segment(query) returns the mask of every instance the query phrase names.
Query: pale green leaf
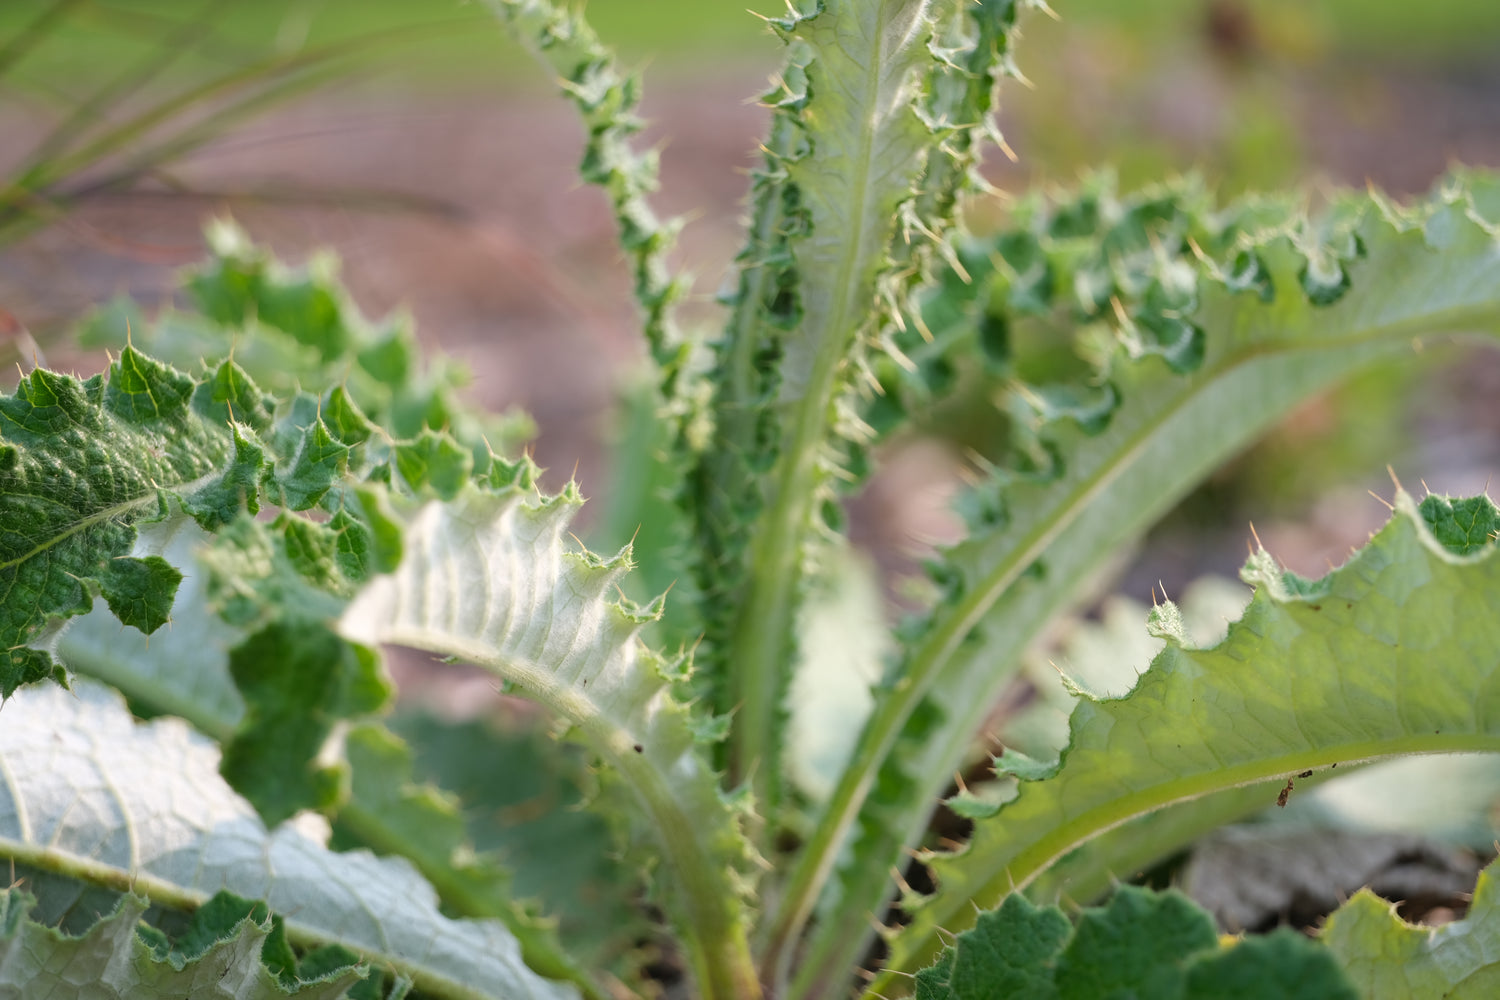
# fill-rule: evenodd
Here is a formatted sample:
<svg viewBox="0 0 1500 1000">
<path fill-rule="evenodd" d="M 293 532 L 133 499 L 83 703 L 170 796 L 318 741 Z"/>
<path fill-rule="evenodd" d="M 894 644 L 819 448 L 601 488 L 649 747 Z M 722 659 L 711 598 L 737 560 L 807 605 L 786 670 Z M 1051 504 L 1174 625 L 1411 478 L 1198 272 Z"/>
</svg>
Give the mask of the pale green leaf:
<svg viewBox="0 0 1500 1000">
<path fill-rule="evenodd" d="M 721 798 L 715 774 L 705 765 L 688 709 L 672 698 L 669 681 L 679 675 L 676 667 L 644 647 L 636 634 L 658 611 L 629 607 L 616 598 L 616 582 L 629 566 L 626 553 L 605 561 L 571 545 L 568 523 L 579 502 L 575 493 L 538 501 L 515 489 L 497 495 L 467 491 L 454 501 L 420 507 L 405 524 L 405 558 L 395 574 L 375 578 L 353 601 L 341 621 L 344 634 L 364 643 L 389 642 L 456 656 L 494 670 L 520 692 L 554 709 L 577 728 L 581 739 L 602 755 L 634 797 L 635 840 L 652 846 L 668 876 L 668 902 L 693 947 L 696 970 L 725 989 L 750 970 L 723 962 L 744 942 L 744 911 L 735 880 L 748 851 L 732 811 Z"/>
<path fill-rule="evenodd" d="M 1366 1000 L 1416 1000 L 1428 997 L 1442 997 L 1446 1000 L 1485 1000 L 1500 993 L 1500 912 L 1494 865 L 1481 872 L 1466 917 L 1439 927 L 1413 926 L 1400 919 L 1394 906 L 1364 889 L 1329 918 L 1320 936 Z"/>
<path fill-rule="evenodd" d="M 171 518 L 141 528 L 134 552 L 156 554 L 189 569 L 179 590 L 173 626 L 149 638 L 124 629 L 102 606 L 75 620 L 54 641 L 52 652 L 72 671 L 106 681 L 126 695 L 137 712 L 177 715 L 230 748 L 253 744 L 272 748 L 258 782 L 290 776 L 301 781 L 345 780 L 340 768 L 327 764 L 299 779 L 300 769 L 281 763 L 291 745 L 319 754 L 329 729 L 325 723 L 309 725 L 258 709 L 258 722 L 246 728 L 246 701 L 230 673 L 231 651 L 241 650 L 248 633 L 223 621 L 207 603 L 208 573 L 199 567 L 195 553 L 213 540 L 188 518 Z M 356 726 L 343 744 L 351 772 L 348 800 L 337 803 L 339 830 L 355 845 L 405 857 L 418 867 L 441 895 L 446 911 L 465 916 L 501 918 L 520 940 L 528 965 L 556 977 L 582 976 L 567 959 L 546 921 L 515 903 L 509 872 L 491 856 L 478 854 L 454 803 L 432 786 L 415 784 L 406 746 L 368 720 Z M 594 849 L 594 856 L 571 858 L 580 877 L 606 863 L 604 846 L 595 840 L 564 844 L 578 852 Z M 539 859 L 519 850 L 506 859 L 523 867 L 556 865 L 556 854 Z M 504 757 L 504 747 L 469 745 L 487 768 Z M 593 819 L 586 814 L 567 813 L 578 824 Z M 309 708 L 309 701 L 293 699 L 297 709 Z M 286 705 L 272 694 L 270 704 Z M 233 750 L 244 761 L 245 749 Z"/>
<path fill-rule="evenodd" d="M 48 891 L 64 891 L 70 883 L 133 891 L 167 908 L 194 909 L 221 889 L 264 903 L 284 917 L 288 939 L 303 946 L 337 944 L 414 981 L 418 989 L 438 997 L 557 1000 L 574 995 L 571 989 L 542 979 L 525 967 L 515 938 L 499 922 L 451 920 L 440 915 L 432 889 L 404 860 L 378 859 L 366 852 L 332 853 L 298 824 L 286 824 L 269 833 L 250 805 L 234 794 L 218 775 L 218 748 L 175 719 L 137 725 L 116 693 L 82 682 L 74 695 L 53 686 L 27 689 L 8 702 L 0 735 L 0 857 L 65 878 L 48 881 Z"/>
<path fill-rule="evenodd" d="M 1347 565 L 1315 582 L 1285 574 L 1264 551 L 1252 559 L 1244 574 L 1258 589 L 1244 616 L 1215 648 L 1195 649 L 1172 637 L 1129 696 L 1113 700 L 1081 699 L 1070 720 L 1071 739 L 1055 778 L 1020 784 L 1019 795 L 992 819 L 977 823 L 973 840 L 963 852 L 931 860 L 941 890 L 917 909 L 913 922 L 893 943 L 892 968 L 910 967 L 936 954 L 937 927 L 955 930 L 971 922 L 971 900 L 984 904 L 1025 886 L 1052 861 L 1118 823 L 1173 802 L 1344 763 L 1400 754 L 1500 749 L 1500 624 L 1490 612 L 1500 576 L 1494 543 L 1468 555 L 1462 545 L 1447 547 L 1428 531 L 1429 514 L 1449 501 L 1431 497 L 1421 507 L 1402 492 L 1391 521 Z"/>
<path fill-rule="evenodd" d="M 139 895 L 123 895 L 116 909 L 81 936 L 70 936 L 26 917 L 34 900 L 18 889 L 0 895 L 0 994 L 20 1000 L 124 1000 L 143 996 L 156 1000 L 278 1000 L 291 996 L 313 1000 L 340 1000 L 363 975 L 350 967 L 308 983 L 285 983 L 266 966 L 261 954 L 273 927 L 267 914 L 237 920 L 231 929 L 212 933 L 206 946 L 195 947 L 190 955 L 156 952 L 137 930 L 150 902 Z"/>
<path fill-rule="evenodd" d="M 1214 468 L 1298 402 L 1378 360 L 1404 356 L 1417 336 L 1493 335 L 1500 330 L 1500 232 L 1474 209 L 1467 181 L 1444 181 L 1430 199 L 1399 208 L 1377 195 L 1349 195 L 1312 219 L 1284 206 L 1242 203 L 1219 212 L 1205 196 L 1181 185 L 1152 188 L 1123 199 L 1095 187 L 1046 206 L 1029 230 L 1054 277 L 1045 291 L 1062 337 L 1076 328 L 1078 347 L 1100 363 L 1082 378 L 1112 385 L 1117 403 L 1103 428 L 1068 418 L 1048 423 L 1047 407 L 1022 386 L 1012 394 L 1016 462 L 969 496 L 970 537 L 943 554 L 931 617 L 903 631 L 908 652 L 893 670 L 817 836 L 817 859 L 803 865 L 809 876 L 839 866 L 824 899 L 830 916 L 817 933 L 851 962 L 868 938 L 856 915 L 877 911 L 895 890 L 886 878 L 892 856 L 920 840 L 932 808 L 1037 632 L 1117 553 Z M 1329 253 L 1335 247 L 1351 285 L 1335 303 L 1318 305 L 1309 298 L 1301 277 L 1310 257 Z M 1233 263 L 1242 252 L 1252 258 L 1265 286 L 1242 282 Z M 812 967 L 838 963 L 819 947 L 809 952 Z"/>
</svg>

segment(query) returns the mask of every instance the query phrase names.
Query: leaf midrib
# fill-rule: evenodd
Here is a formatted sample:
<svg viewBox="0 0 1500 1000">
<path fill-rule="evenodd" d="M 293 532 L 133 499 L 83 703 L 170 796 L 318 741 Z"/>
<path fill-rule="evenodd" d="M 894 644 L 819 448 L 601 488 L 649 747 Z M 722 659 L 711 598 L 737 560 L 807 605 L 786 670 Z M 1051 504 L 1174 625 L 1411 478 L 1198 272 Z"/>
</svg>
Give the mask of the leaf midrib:
<svg viewBox="0 0 1500 1000">
<path fill-rule="evenodd" d="M 806 388 L 795 404 L 787 446 L 782 449 L 774 495 L 763 527 L 752 540 L 750 588 L 731 643 L 735 659 L 735 677 L 740 683 L 740 706 L 733 733 L 736 754 L 729 778 L 752 773 L 766 802 L 765 787 L 773 780 L 776 718 L 782 688 L 780 682 L 785 647 L 794 627 L 803 528 L 812 516 L 814 481 L 820 450 L 827 440 L 833 392 L 852 336 L 858 286 L 871 226 L 875 128 L 860 128 L 851 200 L 857 206 L 835 271 L 837 292 L 823 329 L 815 336 L 819 345 Z M 889 61 L 883 47 L 877 45 L 867 64 L 860 108 L 876 108 Z"/>
</svg>

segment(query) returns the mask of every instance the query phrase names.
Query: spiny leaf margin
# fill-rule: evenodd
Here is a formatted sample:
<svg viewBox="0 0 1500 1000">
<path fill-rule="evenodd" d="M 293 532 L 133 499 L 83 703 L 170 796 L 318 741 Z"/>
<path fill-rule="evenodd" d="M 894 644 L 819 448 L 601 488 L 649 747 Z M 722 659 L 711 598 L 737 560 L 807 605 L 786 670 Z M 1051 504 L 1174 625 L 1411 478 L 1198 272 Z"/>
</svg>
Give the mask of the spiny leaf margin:
<svg viewBox="0 0 1500 1000">
<path fill-rule="evenodd" d="M 836 946 L 851 963 L 866 945 L 865 915 L 879 911 L 896 889 L 888 879 L 890 859 L 919 839 L 933 806 L 1037 629 L 1116 551 L 1142 532 L 1203 475 L 1292 406 L 1349 372 L 1408 351 L 1414 336 L 1500 333 L 1500 229 L 1475 203 L 1484 175 L 1459 174 L 1440 183 L 1430 198 L 1401 208 L 1375 193 L 1342 196 L 1320 215 L 1309 217 L 1291 205 L 1252 200 L 1218 210 L 1191 184 L 1152 188 L 1120 200 L 1097 182 L 1024 219 L 1055 244 L 1044 258 L 1054 270 L 1037 307 L 1031 292 L 1019 299 L 1026 309 L 1058 310 L 1064 331 L 1079 322 L 1078 347 L 1096 366 L 1081 388 L 1108 405 L 1081 410 L 1052 403 L 1056 394 L 1023 386 L 1018 455 L 961 498 L 970 536 L 932 563 L 937 590 L 930 615 L 897 630 L 907 653 L 891 667 L 851 766 L 819 826 L 822 864 L 831 866 L 856 809 L 859 828 L 823 898 L 825 917 L 810 951 L 809 969 L 844 964 L 826 951 Z M 1304 285 L 1304 272 L 1331 258 L 1351 283 L 1336 303 L 1317 305 Z M 1074 303 L 1076 288 L 1098 290 L 1103 279 L 1066 279 L 1079 267 L 1103 271 L 1121 304 Z M 1242 255 L 1252 257 L 1265 282 L 1244 280 Z M 1103 308 L 1104 321 L 1088 322 L 1088 311 Z"/>
<path fill-rule="evenodd" d="M 1480 873 L 1468 911 L 1462 919 L 1434 928 L 1409 925 L 1397 915 L 1395 907 L 1364 888 L 1329 917 L 1319 936 L 1367 1000 L 1389 1000 L 1417 996 L 1439 996 L 1453 1000 L 1478 1000 L 1493 995 L 1500 981 L 1500 890 L 1496 881 L 1496 866 L 1493 862 Z"/>
<path fill-rule="evenodd" d="M 568 525 L 583 499 L 572 487 L 550 498 L 515 489 L 497 493 L 469 490 L 447 504 L 430 503 L 409 512 L 404 531 L 406 556 L 395 573 L 378 577 L 355 598 L 341 619 L 341 633 L 360 642 L 389 642 L 456 656 L 494 671 L 518 692 L 555 710 L 576 728 L 580 739 L 612 765 L 608 770 L 629 792 L 634 804 L 622 812 L 631 841 L 668 872 L 666 902 L 686 940 L 700 949 L 693 957 L 699 976 L 715 990 L 754 988 L 745 950 L 749 847 L 702 751 L 714 728 L 673 697 L 672 685 L 687 678 L 687 662 L 669 660 L 644 647 L 638 631 L 660 614 L 660 602 L 644 609 L 613 597 L 618 581 L 630 566 L 628 549 L 608 560 L 571 547 Z"/>
<path fill-rule="evenodd" d="M 1343 763 L 1396 754 L 1500 749 L 1500 628 L 1488 610 L 1500 585 L 1500 563 L 1492 540 L 1483 550 L 1461 556 L 1429 531 L 1429 520 L 1450 501 L 1430 496 L 1420 506 L 1405 492 L 1397 494 L 1393 517 L 1346 565 L 1315 582 L 1284 572 L 1263 549 L 1247 565 L 1244 578 L 1258 588 L 1250 605 L 1222 643 L 1207 650 L 1188 647 L 1168 611 L 1154 610 L 1152 625 L 1168 643 L 1128 696 L 1118 699 L 1081 698 L 1070 719 L 1070 744 L 1047 777 L 1021 781 L 1017 797 L 977 827 L 964 851 L 929 857 L 940 890 L 932 897 L 908 900 L 914 920 L 892 940 L 891 969 L 907 968 L 934 953 L 938 927 L 954 930 L 971 921 L 971 901 L 982 904 L 1023 888 L 1049 863 L 1099 832 L 1162 805 L 1226 788 Z"/>
</svg>

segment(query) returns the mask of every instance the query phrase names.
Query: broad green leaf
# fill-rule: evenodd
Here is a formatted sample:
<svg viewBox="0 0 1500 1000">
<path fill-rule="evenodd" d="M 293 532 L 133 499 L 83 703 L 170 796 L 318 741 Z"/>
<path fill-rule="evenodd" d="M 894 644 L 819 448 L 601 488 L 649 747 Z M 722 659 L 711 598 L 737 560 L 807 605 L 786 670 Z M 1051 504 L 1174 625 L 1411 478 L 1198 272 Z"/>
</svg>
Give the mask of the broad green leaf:
<svg viewBox="0 0 1500 1000">
<path fill-rule="evenodd" d="M 576 727 L 581 739 L 603 756 L 635 801 L 629 812 L 634 842 L 652 845 L 666 876 L 667 902 L 689 944 L 705 992 L 716 994 L 752 989 L 744 957 L 744 911 L 735 880 L 748 852 L 734 814 L 721 797 L 716 778 L 703 760 L 690 711 L 671 697 L 670 685 L 682 670 L 644 647 L 636 634 L 659 610 L 630 607 L 614 599 L 616 581 L 628 568 L 628 552 L 607 561 L 571 547 L 568 523 L 580 502 L 575 491 L 538 501 L 513 488 L 497 495 L 468 490 L 453 502 L 428 504 L 415 511 L 405 526 L 405 559 L 394 574 L 378 577 L 360 592 L 342 618 L 342 633 L 360 642 L 399 644 L 460 657 L 494 671 L 527 696 L 547 705 Z"/>
<path fill-rule="evenodd" d="M 1071 939 L 1057 958 L 1054 980 L 1059 1000 L 1092 1000 L 1099 997 L 1135 995 L 1168 998 L 1182 994 L 1188 957 L 1215 948 L 1218 936 L 1210 917 L 1185 897 L 1175 893 L 1154 894 L 1131 887 L 1122 887 L 1103 908 L 1083 913 Z"/>
<path fill-rule="evenodd" d="M 24 378 L 13 395 L 0 397 L 0 631 L 0 696 L 8 696 L 22 685 L 61 673 L 46 652 L 25 648 L 59 620 L 89 611 L 94 590 L 102 590 L 125 622 L 148 632 L 163 624 L 179 579 L 157 562 L 114 563 L 130 557 L 137 522 L 161 517 L 167 491 L 211 488 L 231 448 L 227 428 L 211 424 L 190 405 L 194 381 L 128 347 L 105 376 L 86 381 L 37 369 Z"/>
<path fill-rule="evenodd" d="M 1287 928 L 1281 928 L 1269 935 L 1243 938 L 1228 947 L 1189 966 L 1182 996 L 1183 1000 L 1262 1000 L 1269 997 L 1288 1000 L 1354 1000 L 1362 995 L 1341 972 L 1337 961 L 1323 949 L 1298 932 Z"/>
<path fill-rule="evenodd" d="M 1358 995 L 1342 975 L 1332 953 L 1297 932 L 1284 929 L 1268 936 L 1234 941 L 1222 947 L 1210 916 L 1176 892 L 1157 893 L 1127 885 L 1118 890 L 1106 906 L 1083 911 L 1074 927 L 1057 907 L 1036 908 L 1019 894 L 1010 895 L 998 910 L 981 914 L 974 928 L 959 934 L 934 965 L 915 974 L 915 996 L 941 1000 L 1094 1000 L 1135 997 L 1170 1000 L 1354 1000 Z"/>
<path fill-rule="evenodd" d="M 415 750 L 390 732 L 367 722 L 352 729 L 345 743 L 353 781 L 348 804 L 339 811 L 333 831 L 336 847 L 364 847 L 407 858 L 435 885 L 449 914 L 497 917 L 517 936 L 528 966 L 544 975 L 576 982 L 586 997 L 604 996 L 583 969 L 604 967 L 611 946 L 618 953 L 623 935 L 643 932 L 639 916 L 624 905 L 635 884 L 614 885 L 620 874 L 612 863 L 611 833 L 596 815 L 577 809 L 577 791 L 556 774 L 556 743 L 543 743 L 538 733 L 505 739 L 478 726 L 408 718 L 396 720 L 402 733 L 415 738 Z M 517 784 L 537 796 L 534 801 L 512 801 Z"/>
<path fill-rule="evenodd" d="M 371 721 L 359 722 L 343 741 L 347 764 L 325 761 L 311 772 L 284 762 L 290 745 L 319 755 L 329 731 L 326 717 L 316 725 L 289 718 L 286 712 L 317 706 L 316 698 L 280 698 L 274 685 L 259 701 L 256 724 L 246 726 L 246 700 L 231 675 L 231 653 L 244 661 L 247 631 L 224 622 L 207 603 L 208 572 L 198 567 L 197 552 L 213 540 L 185 517 L 143 526 L 135 552 L 157 554 L 188 571 L 179 590 L 174 625 L 149 638 L 124 630 L 102 607 L 74 621 L 55 640 L 51 650 L 69 670 L 108 682 L 127 696 L 136 712 L 177 715 L 229 748 L 243 766 L 256 763 L 247 747 L 270 745 L 266 768 L 249 768 L 255 784 L 288 777 L 286 784 L 334 782 L 340 792 L 347 781 L 347 799 L 336 802 L 341 846 L 360 846 L 409 859 L 438 890 L 446 911 L 464 916 L 501 918 L 520 941 L 528 965 L 553 977 L 576 979 L 587 996 L 596 996 L 549 928 L 547 919 L 517 905 L 510 873 L 488 854 L 476 854 L 474 840 L 452 799 L 431 786 L 415 784 L 408 748 Z M 605 861 L 604 844 L 570 841 L 572 872 L 589 874 Z M 505 746 L 467 744 L 473 764 L 487 769 L 511 760 Z M 507 859 L 523 868 L 567 868 L 553 852 L 535 856 L 516 849 Z M 338 680 L 319 671 L 293 680 L 289 690 L 300 693 L 310 685 L 339 687 Z M 284 798 L 283 789 L 272 786 L 267 798 Z M 574 822 L 588 822 L 587 814 L 569 813 Z M 294 655 L 283 667 L 303 659 Z"/>
<path fill-rule="evenodd" d="M 571 989 L 542 979 L 525 967 L 515 938 L 497 921 L 450 920 L 440 915 L 432 889 L 404 860 L 378 859 L 363 851 L 335 855 L 296 823 L 269 832 L 249 804 L 234 794 L 218 775 L 218 748 L 174 719 L 136 724 L 116 693 L 82 681 L 73 695 L 51 685 L 20 691 L 6 707 L 0 733 L 0 856 L 56 877 L 36 886 L 43 906 L 48 893 L 74 892 L 78 884 L 133 892 L 169 909 L 196 909 L 221 889 L 264 903 L 284 918 L 285 937 L 296 946 L 340 945 L 414 983 L 418 990 L 436 997 L 561 998 L 575 995 Z"/>
<path fill-rule="evenodd" d="M 1018 995 L 1038 998 L 1057 995 L 1053 983 L 1053 961 L 1072 931 L 1067 919 L 1057 908 L 1040 908 L 1030 905 L 1021 895 L 1012 895 L 996 910 L 980 916 L 974 928 L 959 938 L 949 982 L 957 997 L 1001 997 Z"/>
<path fill-rule="evenodd" d="M 891 968 L 909 968 L 936 953 L 937 928 L 957 929 L 969 923 L 971 900 L 983 905 L 1027 885 L 1053 860 L 1126 819 L 1165 805 L 1241 785 L 1299 776 L 1305 771 L 1400 754 L 1500 749 L 1500 624 L 1491 612 L 1492 595 L 1500 589 L 1500 565 L 1494 542 L 1472 552 L 1465 540 L 1434 536 L 1427 526 L 1447 510 L 1477 506 L 1431 496 L 1420 505 L 1401 492 L 1391 521 L 1343 567 L 1314 582 L 1283 572 L 1264 551 L 1251 558 L 1244 576 L 1258 588 L 1244 615 L 1221 644 L 1203 650 L 1186 645 L 1170 614 L 1153 611 L 1153 625 L 1168 643 L 1129 696 L 1108 700 L 1081 699 L 1070 720 L 1071 742 L 1049 778 L 1021 781 L 1018 795 L 991 819 L 978 821 L 972 842 L 961 853 L 931 858 L 940 892 L 917 905 L 912 924 L 893 942 Z"/>
<path fill-rule="evenodd" d="M 1329 917 L 1320 937 L 1366 1000 L 1405 1000 L 1424 997 L 1442 997 L 1451 1000 L 1482 1000 L 1500 992 L 1500 915 L 1497 911 L 1497 890 L 1493 864 L 1481 873 L 1465 918 L 1436 928 L 1409 925 L 1396 914 L 1394 905 L 1363 889 Z"/>
<path fill-rule="evenodd" d="M 364 975 L 352 966 L 352 952 L 341 966 L 305 981 L 296 975 L 296 960 L 282 976 L 271 970 L 264 957 L 274 928 L 264 905 L 245 903 L 221 919 L 216 915 L 223 893 L 198 910 L 191 928 L 176 945 L 158 931 L 141 923 L 150 901 L 138 895 L 122 895 L 115 910 L 82 935 L 71 936 L 27 918 L 35 899 L 14 887 L 0 895 L 0 992 L 13 997 L 45 997 L 49 1000 L 89 1000 L 106 997 L 149 997 L 153 1000 L 274 1000 L 290 996 L 312 1000 L 341 1000 Z"/>
<path fill-rule="evenodd" d="M 1015 460 L 967 497 L 970 538 L 945 552 L 930 616 L 901 629 L 907 653 L 893 669 L 804 865 L 810 886 L 838 867 L 823 901 L 829 915 L 807 960 L 816 967 L 854 961 L 868 937 L 855 915 L 878 911 L 895 890 L 887 878 L 890 858 L 919 841 L 933 806 L 1038 630 L 1112 557 L 1212 469 L 1300 401 L 1378 360 L 1400 358 L 1417 338 L 1500 332 L 1500 239 L 1494 224 L 1475 210 L 1466 178 L 1446 181 L 1429 200 L 1401 209 L 1374 195 L 1350 195 L 1313 219 L 1275 205 L 1241 203 L 1219 212 L 1200 195 L 1177 188 L 1149 189 L 1124 200 L 1096 189 L 1044 206 L 1025 226 L 1053 274 L 1046 296 L 1064 339 L 1076 326 L 1077 346 L 1099 363 L 1081 377 L 1110 386 L 1116 402 L 1104 426 L 1068 415 L 1057 421 L 1024 383 L 1011 396 Z M 1304 286 L 1303 272 L 1332 253 L 1350 279 L 1348 290 L 1332 304 L 1315 304 Z M 1265 281 L 1246 284 L 1237 268 L 1243 254 Z"/>
</svg>

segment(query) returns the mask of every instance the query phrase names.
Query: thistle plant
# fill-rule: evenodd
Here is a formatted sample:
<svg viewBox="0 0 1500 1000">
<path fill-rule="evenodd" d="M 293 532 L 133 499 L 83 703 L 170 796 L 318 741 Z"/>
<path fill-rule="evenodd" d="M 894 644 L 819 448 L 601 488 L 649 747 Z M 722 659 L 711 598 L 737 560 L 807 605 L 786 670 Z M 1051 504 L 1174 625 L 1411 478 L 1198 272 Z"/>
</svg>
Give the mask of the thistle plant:
<svg viewBox="0 0 1500 1000">
<path fill-rule="evenodd" d="M 608 193 L 642 310 L 650 378 L 628 430 L 611 518 L 636 536 L 624 549 L 592 552 L 572 531 L 580 490 L 542 491 L 519 424 L 464 404 L 453 368 L 424 362 L 405 320 L 368 321 L 339 288 L 331 265 L 284 268 L 227 222 L 210 228 L 211 260 L 186 275 L 187 310 L 105 317 L 86 336 L 114 349 L 108 371 L 87 379 L 36 369 L 0 405 L 0 847 L 16 874 L 0 905 L 0 984 L 21 996 L 611 997 L 649 993 L 648 955 L 679 956 L 698 997 L 1109 997 L 1378 997 L 1395 976 L 1416 995 L 1485 995 L 1496 936 L 1492 880 L 1483 874 L 1467 918 L 1434 933 L 1408 927 L 1366 892 L 1332 915 L 1321 934 L 1226 939 L 1187 898 L 1112 883 L 1277 800 L 1278 790 L 1396 755 L 1500 750 L 1500 563 L 1493 554 L 1500 513 L 1488 497 L 1396 496 L 1390 521 L 1341 567 L 1305 580 L 1257 549 L 1243 572 L 1256 594 L 1220 643 L 1196 646 L 1169 601 L 1140 623 L 1165 645 L 1128 694 L 1104 696 L 1071 681 L 1066 741 L 1006 736 L 990 783 L 947 800 L 974 828 L 963 845 L 929 842 L 931 819 L 1041 631 L 1189 490 L 1295 406 L 1354 372 L 1405 357 L 1415 340 L 1500 332 L 1500 181 L 1458 171 L 1410 206 L 1371 192 L 1340 194 L 1314 214 L 1289 195 L 1219 203 L 1197 183 L 1176 180 L 1123 195 L 1104 177 L 1017 202 L 1000 232 L 972 234 L 960 219 L 986 148 L 1025 0 L 816 0 L 766 22 L 786 46 L 743 244 L 717 333 L 685 329 L 672 312 L 687 285 L 667 267 L 673 228 L 649 209 L 655 162 L 632 147 L 638 94 L 579 16 L 540 0 L 491 0 L 496 13 L 557 75 L 588 129 L 582 175 Z M 978 401 L 995 447 L 958 498 L 964 537 L 932 555 L 908 616 L 877 627 L 889 656 L 867 712 L 846 711 L 852 747 L 825 789 L 797 780 L 794 675 L 820 668 L 807 620 L 849 544 L 843 503 L 878 471 L 888 447 L 939 426 L 954 394 Z M 549 713 L 558 740 L 397 706 L 380 648 L 391 643 L 474 664 Z M 937 887 L 924 896 L 899 874 L 914 851 Z M 1069 375 L 1038 376 L 1060 344 L 1078 358 Z"/>
</svg>

